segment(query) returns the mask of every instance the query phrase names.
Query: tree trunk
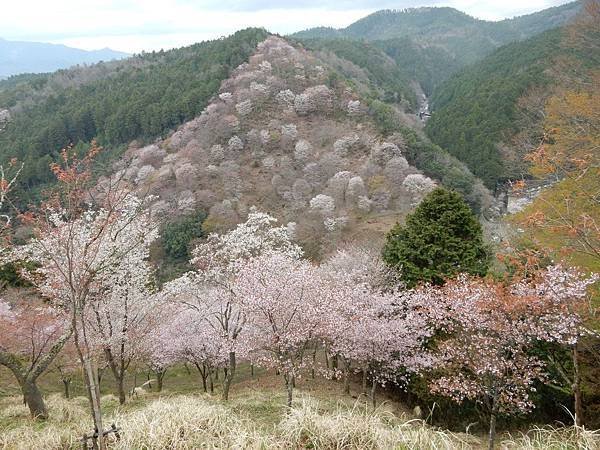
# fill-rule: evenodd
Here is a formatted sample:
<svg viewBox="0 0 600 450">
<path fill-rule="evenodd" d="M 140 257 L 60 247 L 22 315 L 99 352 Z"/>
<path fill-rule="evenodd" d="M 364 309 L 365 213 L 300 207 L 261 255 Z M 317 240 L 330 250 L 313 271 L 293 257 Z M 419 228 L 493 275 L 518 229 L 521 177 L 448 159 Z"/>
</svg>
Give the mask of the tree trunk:
<svg viewBox="0 0 600 450">
<path fill-rule="evenodd" d="M 119 399 L 119 402 L 122 406 L 126 401 L 126 393 L 124 387 L 124 382 L 125 374 L 124 365 L 121 363 L 120 367 L 119 367 L 111 349 L 106 347 L 104 350 L 105 356 L 115 380 L 115 385 L 117 390 L 117 394 Z M 137 383 L 134 383 L 134 390 L 137 385 Z"/>
<path fill-rule="evenodd" d="M 362 375 L 362 394 L 366 396 L 367 394 L 367 369 L 365 368 L 363 368 Z"/>
<path fill-rule="evenodd" d="M 17 380 L 22 390 L 24 404 L 29 405 L 30 410 L 33 418 L 47 419 L 48 413 L 40 391 L 36 384 L 37 379 L 48 367 L 62 349 L 66 341 L 71 337 L 73 330 L 71 326 L 52 346 L 45 356 L 41 357 L 28 372 L 23 366 L 20 360 L 16 355 L 0 350 L 0 365 L 6 366 L 13 374 Z"/>
<path fill-rule="evenodd" d="M 166 370 L 158 370 L 156 371 L 157 385 L 157 390 L 158 392 L 162 392 L 163 387 L 163 383 L 164 377 L 166 373 Z"/>
<path fill-rule="evenodd" d="M 84 357 L 83 360 L 86 383 L 92 409 L 95 429 L 98 433 L 97 445 L 99 450 L 105 450 L 106 448 L 104 440 L 103 431 L 102 414 L 100 400 L 100 394 L 98 382 L 98 375 L 93 367 L 89 357 Z"/>
<path fill-rule="evenodd" d="M 151 380 L 150 372 L 147 372 L 147 384 L 149 389 L 152 389 L 152 385 Z"/>
<path fill-rule="evenodd" d="M 41 393 L 35 382 L 27 379 L 25 379 L 22 383 L 21 387 L 25 402 L 29 408 L 31 415 L 34 419 L 39 419 L 46 420 L 48 417 L 48 412 Z"/>
<path fill-rule="evenodd" d="M 350 393 L 350 385 L 349 381 L 350 371 L 350 363 L 348 359 L 344 359 L 344 384 L 343 393 L 349 395 Z"/>
<path fill-rule="evenodd" d="M 572 354 L 574 371 L 573 376 L 573 383 L 572 388 L 574 396 L 575 421 L 575 425 L 580 427 L 584 425 L 583 414 L 583 407 L 581 387 L 581 377 L 579 367 L 579 360 L 578 347 L 576 342 L 573 348 Z"/>
<path fill-rule="evenodd" d="M 125 404 L 126 400 L 126 394 L 124 386 L 124 373 L 122 373 L 117 376 L 116 380 L 116 384 L 119 400 L 120 405 L 121 405 Z M 134 386 L 134 390 L 136 388 L 135 384 Z"/>
<path fill-rule="evenodd" d="M 223 392 L 222 397 L 223 401 L 228 401 L 229 397 L 229 392 L 233 378 L 235 374 L 236 364 L 236 357 L 235 352 L 229 352 L 229 360 L 228 369 L 226 374 L 224 378 L 223 387 Z"/>
<path fill-rule="evenodd" d="M 206 394 L 208 392 L 207 381 L 207 377 L 206 366 L 204 365 L 201 366 L 198 364 L 196 365 L 201 376 L 203 390 Z"/>
<path fill-rule="evenodd" d="M 219 370 L 218 366 L 215 370 L 215 380 L 218 381 L 219 379 Z M 251 364 L 251 371 L 253 367 Z"/>
<path fill-rule="evenodd" d="M 495 444 L 496 431 L 497 409 L 497 396 L 495 388 L 494 390 L 494 394 L 491 399 L 490 418 L 490 423 L 488 443 L 488 450 L 494 450 Z"/>
<path fill-rule="evenodd" d="M 376 408 L 376 392 L 377 382 L 375 377 L 373 377 L 371 389 L 371 395 L 370 393 L 373 408 Z"/>
<path fill-rule="evenodd" d="M 254 365 L 252 364 L 250 366 L 251 372 L 251 376 L 253 379 L 254 375 Z"/>
<path fill-rule="evenodd" d="M 209 383 L 210 393 L 213 394 L 214 394 L 214 388 L 213 373 L 213 369 L 211 368 L 209 368 L 209 374 L 208 372 L 209 379 Z"/>
<path fill-rule="evenodd" d="M 136 392 L 135 393 L 135 389 L 137 386 L 137 371 L 135 371 L 134 374 L 133 388 L 130 392 L 130 396 L 133 396 Z"/>
<path fill-rule="evenodd" d="M 294 377 L 289 375 L 285 375 L 284 378 L 286 386 L 287 394 L 287 404 L 288 408 L 292 408 L 293 395 L 293 391 Z"/>
<path fill-rule="evenodd" d="M 315 345 L 315 347 L 312 354 L 312 361 L 311 374 L 311 378 L 314 379 L 315 379 L 315 372 L 316 358 L 317 348 Z"/>
<path fill-rule="evenodd" d="M 63 378 L 62 380 L 64 387 L 64 395 L 66 399 L 70 399 L 70 389 L 71 379 Z"/>
<path fill-rule="evenodd" d="M 337 371 L 338 367 L 338 357 L 339 356 L 335 355 L 331 357 L 331 363 L 332 369 L 334 372 L 334 379 L 338 380 L 338 375 Z"/>
<path fill-rule="evenodd" d="M 496 412 L 492 411 L 490 418 L 489 438 L 488 439 L 488 449 L 490 450 L 494 450 L 495 443 L 496 427 Z"/>
</svg>

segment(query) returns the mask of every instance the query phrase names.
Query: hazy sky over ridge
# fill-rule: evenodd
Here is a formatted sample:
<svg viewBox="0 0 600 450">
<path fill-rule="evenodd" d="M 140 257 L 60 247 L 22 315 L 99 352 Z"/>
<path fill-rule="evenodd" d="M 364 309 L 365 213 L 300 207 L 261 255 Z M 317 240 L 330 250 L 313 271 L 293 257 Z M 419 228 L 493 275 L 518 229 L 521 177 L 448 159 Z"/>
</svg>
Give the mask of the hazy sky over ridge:
<svg viewBox="0 0 600 450">
<path fill-rule="evenodd" d="M 430 0 L 284 0 L 277 1 L 257 0 L 17 0 L 3 3 L 0 9 L 0 37 L 11 40 L 22 40 L 58 43 L 85 49 L 96 49 L 106 47 L 131 53 L 146 50 L 177 47 L 233 33 L 237 30 L 251 26 L 264 27 L 270 31 L 285 34 L 316 26 L 343 27 L 379 9 L 400 9 L 419 6 L 451 6 L 478 18 L 489 20 L 496 20 L 526 14 L 569 2 L 564 0 Z"/>
</svg>

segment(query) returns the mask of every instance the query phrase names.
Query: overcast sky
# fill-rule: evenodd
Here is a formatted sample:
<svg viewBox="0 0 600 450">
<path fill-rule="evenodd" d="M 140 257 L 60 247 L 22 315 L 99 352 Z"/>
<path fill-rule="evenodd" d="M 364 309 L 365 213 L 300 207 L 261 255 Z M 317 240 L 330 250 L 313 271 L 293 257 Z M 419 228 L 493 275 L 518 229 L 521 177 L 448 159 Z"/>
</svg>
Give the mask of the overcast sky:
<svg viewBox="0 0 600 450">
<path fill-rule="evenodd" d="M 343 27 L 376 10 L 389 8 L 396 9 L 418 6 L 452 6 L 480 19 L 497 20 L 529 13 L 568 2 L 564 0 L 324 0 L 238 0 L 1 0 L 0 13 L 0 37 L 11 40 L 23 40 L 59 43 L 85 49 L 97 49 L 106 47 L 131 53 L 146 50 L 177 47 L 225 35 L 250 26 L 264 27 L 270 31 L 285 34 L 315 26 Z"/>
</svg>

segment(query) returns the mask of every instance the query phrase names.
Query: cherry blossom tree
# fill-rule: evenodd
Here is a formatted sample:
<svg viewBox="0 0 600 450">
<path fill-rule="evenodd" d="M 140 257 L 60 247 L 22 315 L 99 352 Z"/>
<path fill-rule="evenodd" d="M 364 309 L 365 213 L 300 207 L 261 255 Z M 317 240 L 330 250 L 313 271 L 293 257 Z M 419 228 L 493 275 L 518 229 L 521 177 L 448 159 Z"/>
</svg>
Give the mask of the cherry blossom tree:
<svg viewBox="0 0 600 450">
<path fill-rule="evenodd" d="M 209 387 L 211 394 L 214 390 L 213 381 L 213 377 L 216 370 L 223 368 L 227 371 L 229 348 L 227 338 L 218 328 L 211 326 L 204 321 L 197 321 L 195 317 L 184 311 L 177 317 L 176 323 L 177 337 L 173 337 L 173 341 L 182 360 L 186 361 L 194 365 L 197 369 L 201 377 L 204 392 L 208 392 Z"/>
<path fill-rule="evenodd" d="M 239 338 L 246 321 L 234 285 L 237 274 L 245 262 L 254 257 L 276 251 L 285 254 L 294 259 L 298 259 L 302 254 L 300 247 L 291 241 L 286 226 L 276 227 L 276 219 L 266 214 L 252 210 L 247 220 L 226 234 L 210 234 L 207 240 L 194 249 L 192 263 L 196 269 L 165 285 L 165 291 L 172 300 L 184 306 L 196 317 L 196 321 L 203 324 L 222 336 L 227 354 L 227 368 L 223 386 L 223 399 L 228 400 L 231 383 L 235 375 L 237 360 L 245 351 L 240 345 Z"/>
<path fill-rule="evenodd" d="M 28 301 L 21 299 L 10 303 L 0 298 L 0 365 L 4 365 L 12 372 L 20 386 L 25 401 L 33 418 L 46 419 L 49 415 L 41 393 L 36 383 L 39 376 L 45 372 L 70 337 L 72 329 L 65 325 L 65 318 L 60 311 L 42 303 L 38 300 Z M 0 165 L 0 223 L 0 254 L 7 262 L 12 260 L 10 243 L 7 235 L 11 225 L 11 217 L 6 208 L 10 203 L 9 195 L 24 166 L 13 159 L 7 166 Z"/>
<path fill-rule="evenodd" d="M 165 291 L 160 291 L 153 295 L 160 298 L 154 302 L 160 307 L 153 313 L 163 319 L 155 322 L 151 329 L 151 332 L 144 335 L 140 343 L 141 351 L 139 357 L 155 375 L 158 393 L 162 391 L 164 383 L 164 378 L 169 368 L 178 362 L 185 361 L 182 350 L 188 336 L 187 327 L 182 319 L 189 319 L 189 313 L 175 304 L 168 303 L 169 298 Z"/>
<path fill-rule="evenodd" d="M 547 268 L 537 273 L 533 280 L 520 281 L 514 288 L 515 294 L 534 299 L 529 306 L 531 310 L 531 315 L 536 320 L 531 324 L 532 328 L 531 333 L 537 335 L 541 340 L 567 347 L 571 353 L 573 369 L 571 373 L 549 354 L 549 359 L 566 385 L 570 387 L 574 395 L 575 423 L 578 427 L 583 425 L 583 406 L 581 388 L 581 376 L 579 368 L 579 352 L 580 342 L 583 337 L 593 332 L 585 325 L 590 315 L 591 306 L 587 301 L 587 292 L 589 287 L 599 280 L 598 273 L 587 276 L 575 269 L 556 265 Z"/>
<path fill-rule="evenodd" d="M 101 295 L 90 297 L 89 310 L 86 314 L 90 332 L 104 356 L 114 378 L 120 405 L 126 402 L 126 394 L 124 386 L 125 377 L 130 364 L 139 356 L 143 349 L 140 344 L 146 335 L 152 333 L 159 319 L 156 313 L 160 306 L 158 302 L 159 297 L 151 295 L 149 288 L 152 281 L 152 268 L 147 260 L 151 241 L 146 239 L 143 245 L 139 245 L 132 249 L 127 256 L 120 261 L 120 267 L 113 272 L 110 282 L 105 288 Z M 123 235 L 125 241 L 129 236 Z"/>
<path fill-rule="evenodd" d="M 328 322 L 329 328 L 326 333 L 332 353 L 338 354 L 343 359 L 345 368 L 345 391 L 349 392 L 347 379 L 352 364 L 363 373 L 363 391 L 366 390 L 367 377 L 371 378 L 371 390 L 370 395 L 373 406 L 377 405 L 375 394 L 378 383 L 384 385 L 389 382 L 401 383 L 408 372 L 416 372 L 431 365 L 431 357 L 424 350 L 424 345 L 433 332 L 427 318 L 420 310 L 411 292 L 385 293 L 374 290 L 366 284 L 354 284 L 347 278 L 343 286 L 339 286 L 340 278 L 329 282 L 339 285 L 331 292 L 336 298 L 329 311 L 331 318 Z"/>
<path fill-rule="evenodd" d="M 239 271 L 234 285 L 246 322 L 241 338 L 253 360 L 259 365 L 280 371 L 284 377 L 287 393 L 287 404 L 290 408 L 292 404 L 294 382 L 309 361 L 305 354 L 311 342 L 317 335 L 327 304 L 321 291 L 316 268 L 306 261 L 292 258 L 285 254 L 275 252 L 264 254 L 251 260 Z"/>
<path fill-rule="evenodd" d="M 430 358 L 423 351 L 423 345 L 432 332 L 424 315 L 419 312 L 420 303 L 413 301 L 412 293 L 400 292 L 381 292 L 389 282 L 389 272 L 381 259 L 378 249 L 365 246 L 352 245 L 339 250 L 320 267 L 318 273 L 321 297 L 328 306 L 326 312 L 322 314 L 318 336 L 332 356 L 333 361 L 340 357 L 344 364 L 344 392 L 349 393 L 349 376 L 352 370 L 363 371 L 363 391 L 366 391 L 366 378 L 371 377 L 371 397 L 374 405 L 376 386 L 390 381 L 400 382 L 407 371 L 415 371 L 426 365 Z M 334 375 L 340 370 L 333 364 Z"/>
<path fill-rule="evenodd" d="M 46 202 L 42 210 L 32 221 L 34 237 L 29 243 L 15 249 L 13 258 L 30 261 L 34 263 L 24 274 L 43 297 L 50 300 L 54 307 L 64 310 L 70 317 L 69 321 L 78 355 L 83 367 L 88 395 L 96 429 L 102 431 L 102 417 L 99 399 L 98 377 L 94 365 L 98 358 L 98 347 L 90 327 L 91 304 L 109 293 L 116 283 L 127 279 L 122 272 L 131 269 L 130 258 L 139 261 L 137 252 L 146 248 L 158 237 L 158 231 L 145 207 L 145 202 L 126 191 L 118 178 L 95 189 L 90 189 L 91 164 L 95 155 L 101 150 L 93 145 L 90 151 L 81 161 L 66 150 L 62 153 L 62 165 L 58 164 L 51 166 L 60 182 L 58 192 Z M 97 445 L 103 450 L 104 444 L 101 437 Z"/>
<path fill-rule="evenodd" d="M 484 408 L 490 418 L 489 439 L 489 448 L 493 450 L 497 416 L 528 412 L 534 407 L 530 397 L 534 381 L 547 379 L 543 362 L 529 351 L 534 343 L 540 340 L 559 339 L 565 329 L 566 335 L 573 332 L 573 317 L 565 311 L 558 316 L 554 316 L 547 303 L 536 287 L 512 286 L 496 282 L 463 276 L 441 288 L 426 288 L 420 293 L 425 297 L 429 297 L 427 312 L 433 320 L 439 334 L 446 337 L 438 341 L 434 354 L 436 371 L 431 385 L 431 390 L 460 402 L 466 399 L 472 400 Z M 556 278 L 551 277 L 553 286 L 558 287 Z"/>
<path fill-rule="evenodd" d="M 67 317 L 59 310 L 48 306 L 38 300 L 34 301 L 29 299 L 12 304 L 0 299 L 0 356 L 0 363 L 8 368 L 14 375 L 21 389 L 25 401 L 33 418 L 44 419 L 48 418 L 48 412 L 41 393 L 37 385 L 37 380 L 47 369 L 70 337 L 71 333 Z"/>
</svg>

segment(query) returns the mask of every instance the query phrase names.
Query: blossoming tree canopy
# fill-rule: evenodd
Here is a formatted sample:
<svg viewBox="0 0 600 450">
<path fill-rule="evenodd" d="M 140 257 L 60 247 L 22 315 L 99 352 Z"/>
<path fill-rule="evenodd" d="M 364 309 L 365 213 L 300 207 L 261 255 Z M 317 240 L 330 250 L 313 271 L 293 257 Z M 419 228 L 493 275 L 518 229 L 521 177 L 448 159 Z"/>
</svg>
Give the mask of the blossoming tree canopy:
<svg viewBox="0 0 600 450">
<path fill-rule="evenodd" d="M 258 364 L 277 369 L 283 373 L 288 391 L 288 406 L 291 406 L 293 383 L 294 378 L 300 375 L 300 371 L 309 361 L 304 355 L 310 341 L 317 336 L 328 305 L 324 302 L 315 267 L 306 261 L 296 259 L 287 254 L 277 253 L 266 253 L 247 262 L 238 273 L 234 288 L 240 300 L 240 304 L 246 318 L 246 323 L 242 337 L 249 353 Z"/>
<path fill-rule="evenodd" d="M 132 195 L 125 194 L 110 208 L 87 209 L 78 218 L 72 219 L 65 216 L 65 210 L 53 209 L 47 211 L 46 220 L 39 222 L 35 230 L 36 236 L 30 243 L 15 249 L 14 257 L 35 262 L 37 267 L 25 273 L 44 297 L 51 299 L 58 306 L 69 308 L 81 308 L 90 296 L 100 296 L 122 270 L 135 268 L 129 262 L 134 259 L 138 260 L 147 254 L 149 246 L 158 236 L 158 230 L 149 215 L 141 212 L 145 202 Z"/>
<path fill-rule="evenodd" d="M 576 312 L 576 304 L 585 298 L 587 288 L 599 278 L 595 276 L 586 277 L 575 271 L 556 266 L 548 268 L 541 273 L 537 280 L 525 280 L 513 286 L 462 276 L 441 288 L 425 287 L 421 292 L 430 297 L 429 315 L 436 327 L 446 338 L 440 341 L 433 355 L 439 374 L 431 384 L 432 391 L 448 396 L 459 402 L 470 399 L 482 404 L 490 414 L 490 446 L 494 441 L 496 416 L 500 414 L 510 415 L 531 410 L 534 406 L 529 394 L 534 390 L 533 384 L 536 380 L 545 381 L 546 373 L 543 362 L 530 352 L 532 345 L 539 341 L 573 343 L 582 332 L 581 318 Z"/>
<path fill-rule="evenodd" d="M 68 170 L 60 172 L 61 177 L 76 180 L 65 186 L 65 194 L 46 204 L 46 210 L 33 221 L 34 238 L 27 244 L 15 248 L 11 256 L 14 260 L 24 260 L 34 263 L 25 267 L 24 274 L 43 297 L 48 299 L 54 307 L 61 309 L 70 316 L 70 328 L 81 364 L 85 367 L 85 381 L 94 415 L 94 423 L 98 429 L 102 428 L 99 394 L 92 365 L 93 360 L 111 346 L 106 339 L 94 339 L 94 331 L 116 324 L 102 320 L 98 321 L 96 329 L 91 327 L 94 309 L 107 311 L 105 302 L 116 302 L 125 307 L 111 319 L 127 317 L 127 309 L 120 294 L 127 289 L 124 285 L 138 278 L 137 273 L 147 273 L 147 266 L 141 263 L 147 256 L 150 244 L 158 237 L 158 229 L 144 207 L 146 203 L 123 189 L 110 189 L 98 196 L 98 203 L 94 205 L 83 201 L 89 193 L 78 184 L 80 180 L 79 174 Z M 113 371 L 119 385 L 119 395 L 122 402 L 125 398 L 122 387 L 122 380 L 129 357 L 125 353 L 121 359 L 121 369 Z M 120 343 L 130 342 L 125 337 L 134 328 L 129 321 L 126 331 L 115 336 Z"/>
<path fill-rule="evenodd" d="M 205 278 L 216 277 L 220 279 L 224 276 L 229 276 L 236 272 L 241 264 L 247 259 L 269 252 L 276 251 L 287 254 L 294 258 L 299 258 L 303 255 L 301 248 L 291 240 L 286 226 L 276 227 L 277 219 L 267 214 L 253 210 L 248 216 L 247 220 L 228 233 L 222 234 L 211 234 L 205 243 L 201 244 L 194 249 L 192 263 Z"/>
<path fill-rule="evenodd" d="M 48 412 L 36 383 L 38 378 L 49 366 L 71 334 L 65 317 L 60 310 L 52 308 L 38 300 L 31 300 L 9 303 L 0 299 L 0 364 L 9 368 L 18 382 L 33 418 L 48 418 Z"/>
<path fill-rule="evenodd" d="M 230 385 L 235 373 L 236 358 L 245 355 L 246 349 L 237 342 L 246 320 L 235 285 L 238 272 L 249 259 L 265 254 L 278 253 L 295 260 L 302 256 L 302 250 L 290 237 L 287 226 L 276 227 L 277 220 L 270 215 L 252 210 L 246 221 L 227 233 L 221 235 L 212 234 L 192 251 L 193 257 L 191 261 L 196 269 L 167 284 L 164 289 L 166 297 L 185 306 L 195 315 L 197 320 L 219 332 L 219 339 L 225 339 L 225 344 L 221 348 L 228 353 L 229 363 L 224 385 L 223 398 L 227 400 Z"/>
</svg>

